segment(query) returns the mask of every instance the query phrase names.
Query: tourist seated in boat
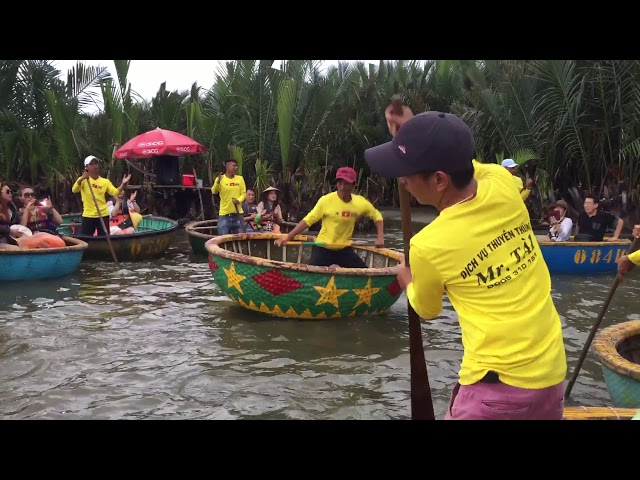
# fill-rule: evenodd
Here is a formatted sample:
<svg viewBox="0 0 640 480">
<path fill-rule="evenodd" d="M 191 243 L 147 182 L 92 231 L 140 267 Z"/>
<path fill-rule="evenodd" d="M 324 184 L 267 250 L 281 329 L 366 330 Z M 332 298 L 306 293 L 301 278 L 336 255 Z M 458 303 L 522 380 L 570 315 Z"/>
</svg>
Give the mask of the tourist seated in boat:
<svg viewBox="0 0 640 480">
<path fill-rule="evenodd" d="M 52 204 L 50 197 L 39 199 L 35 197 L 34 189 L 28 185 L 22 187 L 19 191 L 18 197 L 23 206 L 20 209 L 20 224 L 35 232 L 41 231 L 53 234 L 57 234 L 57 226 L 63 223 L 62 216 Z"/>
<path fill-rule="evenodd" d="M 290 233 L 276 240 L 276 245 L 285 245 L 297 235 L 321 220 L 322 226 L 315 242 L 327 244 L 325 248 L 314 244 L 309 264 L 319 266 L 336 266 L 348 268 L 366 268 L 366 264 L 350 245 L 356 221 L 360 217 L 369 217 L 375 222 L 377 232 L 376 247 L 380 248 L 384 247 L 383 216 L 365 197 L 353 193 L 357 177 L 356 171 L 349 167 L 340 167 L 336 174 L 336 180 L 337 190 L 321 197 L 313 208 L 298 224 Z"/>
<path fill-rule="evenodd" d="M 118 235 L 135 233 L 142 218 L 140 214 L 140 208 L 136 202 L 137 191 L 132 193 L 127 201 L 123 201 L 124 197 L 124 190 L 117 197 L 112 198 L 113 207 L 109 209 L 110 215 L 109 227 L 111 235 Z"/>
<path fill-rule="evenodd" d="M 640 265 L 640 248 L 633 253 L 621 256 L 621 257 L 615 261 L 618 265 L 617 277 L 619 282 L 623 282 L 623 276 L 627 273 L 631 271 L 635 265 Z M 633 229 L 632 234 L 634 238 L 640 238 L 640 225 L 634 225 Z"/>
<path fill-rule="evenodd" d="M 5 181 L 0 184 L 0 249 L 18 249 L 17 243 L 15 239 L 15 234 L 12 234 L 10 227 L 18 224 L 19 214 L 18 209 L 13 201 L 13 193 L 10 186 Z"/>
<path fill-rule="evenodd" d="M 245 200 L 242 203 L 243 216 L 246 223 L 246 231 L 257 231 L 257 227 L 255 221 L 255 219 L 258 213 L 257 209 L 257 205 L 255 202 L 256 198 L 256 194 L 255 190 L 251 188 L 247 188 Z"/>
<path fill-rule="evenodd" d="M 106 202 L 106 196 L 117 196 L 122 191 L 131 178 L 130 174 L 124 176 L 119 187 L 117 189 L 109 179 L 100 177 L 99 159 L 91 154 L 85 158 L 84 162 L 85 172 L 74 183 L 72 187 L 72 193 L 80 193 L 83 206 L 81 229 L 81 235 L 92 236 L 97 232 L 98 237 L 106 235 L 103 226 L 109 224 L 110 217 Z"/>
<path fill-rule="evenodd" d="M 217 231 L 219 235 L 242 233 L 243 211 L 242 204 L 246 196 L 246 185 L 244 179 L 241 175 L 237 175 L 238 169 L 237 161 L 233 159 L 228 159 L 225 163 L 225 173 L 220 174 L 216 179 L 211 189 L 212 193 L 220 195 L 220 204 L 219 215 L 217 223 Z"/>
<path fill-rule="evenodd" d="M 517 174 L 517 170 L 518 164 L 512 159 L 506 159 L 502 161 L 501 165 L 508 170 L 511 174 L 517 189 L 523 201 L 525 201 L 530 195 L 533 184 L 533 179 L 529 178 L 525 187 L 522 180 Z"/>
<path fill-rule="evenodd" d="M 549 232 L 546 236 L 538 236 L 539 240 L 562 242 L 570 240 L 573 227 L 573 220 L 568 215 L 569 206 L 566 201 L 560 200 L 552 204 L 551 204 L 547 213 L 548 220 L 550 225 Z"/>
<path fill-rule="evenodd" d="M 281 232 L 280 227 L 284 222 L 281 209 L 279 202 L 279 198 L 280 190 L 274 187 L 269 187 L 262 192 L 262 199 L 257 206 L 258 215 L 256 218 L 258 228 L 268 232 L 272 232 L 278 234 Z"/>
<path fill-rule="evenodd" d="M 599 208 L 599 204 L 594 195 L 585 195 L 585 199 L 583 204 L 584 212 L 580 213 L 578 217 L 574 240 L 583 242 L 594 241 L 598 242 L 603 241 L 607 228 L 615 228 L 613 236 L 609 237 L 607 241 L 613 241 L 618 240 L 624 224 L 623 220 L 609 212 L 604 211 Z"/>
</svg>

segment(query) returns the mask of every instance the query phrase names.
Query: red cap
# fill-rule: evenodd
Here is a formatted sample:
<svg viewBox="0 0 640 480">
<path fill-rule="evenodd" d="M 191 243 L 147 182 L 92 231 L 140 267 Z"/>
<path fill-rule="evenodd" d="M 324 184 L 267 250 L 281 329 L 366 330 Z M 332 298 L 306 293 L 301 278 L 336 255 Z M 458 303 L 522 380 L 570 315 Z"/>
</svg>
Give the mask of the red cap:
<svg viewBox="0 0 640 480">
<path fill-rule="evenodd" d="M 356 184 L 357 175 L 355 170 L 349 167 L 342 167 L 337 170 L 336 176 L 336 180 L 342 179 L 350 183 Z"/>
</svg>

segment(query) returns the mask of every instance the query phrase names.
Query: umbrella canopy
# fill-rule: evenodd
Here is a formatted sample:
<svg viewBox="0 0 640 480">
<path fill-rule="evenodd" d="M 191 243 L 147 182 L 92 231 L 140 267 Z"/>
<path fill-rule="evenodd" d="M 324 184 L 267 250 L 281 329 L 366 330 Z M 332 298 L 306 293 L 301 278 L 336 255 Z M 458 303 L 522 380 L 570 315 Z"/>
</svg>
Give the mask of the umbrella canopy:
<svg viewBox="0 0 640 480">
<path fill-rule="evenodd" d="M 141 134 L 133 138 L 120 147 L 115 153 L 115 158 L 120 159 L 146 159 L 160 155 L 179 156 L 200 154 L 204 153 L 204 147 L 194 140 L 180 133 L 169 130 L 158 128 Z"/>
</svg>

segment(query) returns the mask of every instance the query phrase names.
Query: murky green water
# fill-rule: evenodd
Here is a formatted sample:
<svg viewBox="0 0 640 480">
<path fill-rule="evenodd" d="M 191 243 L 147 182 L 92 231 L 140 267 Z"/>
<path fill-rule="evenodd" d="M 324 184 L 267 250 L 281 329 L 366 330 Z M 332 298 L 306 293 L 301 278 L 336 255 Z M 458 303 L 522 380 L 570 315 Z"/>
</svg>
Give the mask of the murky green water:
<svg viewBox="0 0 640 480">
<path fill-rule="evenodd" d="M 166 259 L 141 264 L 83 263 L 76 274 L 46 283 L 2 284 L 0 292 L 0 415 L 4 418 L 107 418 L 183 418 L 224 419 L 257 418 L 296 419 L 409 419 L 410 415 L 409 350 L 405 297 L 401 298 L 387 316 L 335 321 L 301 321 L 263 318 L 232 305 L 214 284 L 205 258 L 192 258 L 183 229 L 179 231 Z M 563 322 L 570 374 L 614 277 L 553 277 L 554 296 Z M 437 418 L 443 417 L 462 354 L 459 328 L 450 305 L 445 302 L 445 311 L 438 320 L 422 324 L 428 369 Z M 600 368 L 590 353 L 574 388 L 570 405 L 611 406 Z M 618 289 L 601 328 L 615 322 L 639 318 L 640 276 L 629 277 Z M 402 248 L 400 232 L 386 235 L 389 246 Z"/>
</svg>

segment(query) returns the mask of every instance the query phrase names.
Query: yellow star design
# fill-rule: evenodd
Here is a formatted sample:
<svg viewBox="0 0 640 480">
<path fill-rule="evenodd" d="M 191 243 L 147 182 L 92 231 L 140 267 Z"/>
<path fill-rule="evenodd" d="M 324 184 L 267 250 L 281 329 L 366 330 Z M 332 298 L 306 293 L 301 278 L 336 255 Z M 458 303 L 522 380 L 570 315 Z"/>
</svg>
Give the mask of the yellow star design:
<svg viewBox="0 0 640 480">
<path fill-rule="evenodd" d="M 337 289 L 335 283 L 334 276 L 332 276 L 326 287 L 322 287 L 314 286 L 315 289 L 320 293 L 320 297 L 316 304 L 316 305 L 320 305 L 326 303 L 331 303 L 334 307 L 339 308 L 338 297 L 348 292 L 348 289 Z"/>
<path fill-rule="evenodd" d="M 376 293 L 382 289 L 378 288 L 371 288 L 371 280 L 369 277 L 366 287 L 363 289 L 353 289 L 353 290 L 359 298 L 357 302 L 354 307 L 354 308 L 361 304 L 365 304 L 371 307 L 371 302 L 372 296 L 376 294 Z"/>
<path fill-rule="evenodd" d="M 233 260 L 229 269 L 223 268 L 224 271 L 227 276 L 228 282 L 228 288 L 235 287 L 239 292 L 243 294 L 243 291 L 239 283 L 247 277 L 240 275 L 235 271 L 235 265 Z"/>
</svg>

